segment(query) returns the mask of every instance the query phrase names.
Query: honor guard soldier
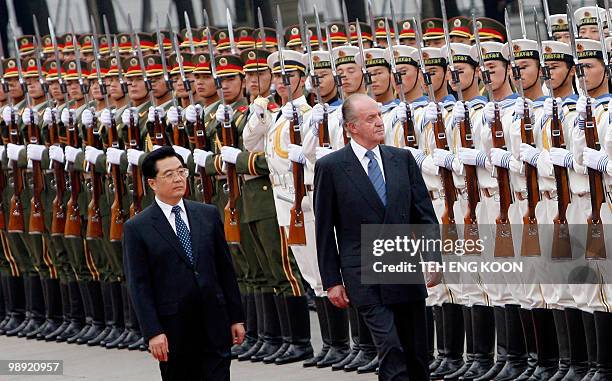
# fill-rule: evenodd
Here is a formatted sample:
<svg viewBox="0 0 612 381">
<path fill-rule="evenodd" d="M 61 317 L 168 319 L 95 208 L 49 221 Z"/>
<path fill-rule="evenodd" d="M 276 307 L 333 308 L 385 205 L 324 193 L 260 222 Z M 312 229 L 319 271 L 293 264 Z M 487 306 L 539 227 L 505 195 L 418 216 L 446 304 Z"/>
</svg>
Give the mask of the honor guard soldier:
<svg viewBox="0 0 612 381">
<path fill-rule="evenodd" d="M 413 23 L 415 22 L 411 17 L 410 19 L 406 19 L 399 22 L 400 27 L 399 36 L 400 44 L 412 47 L 416 47 L 416 37 Z"/>
<path fill-rule="evenodd" d="M 567 15 L 563 14 L 556 14 L 549 17 L 548 21 L 551 26 L 553 40 L 568 44 L 569 44 L 569 32 L 569 25 L 567 19 Z"/>
<path fill-rule="evenodd" d="M 426 47 L 437 48 L 441 48 L 445 44 L 444 39 L 443 24 L 443 20 L 439 18 L 428 18 L 421 21 L 423 33 L 423 42 Z"/>
</svg>

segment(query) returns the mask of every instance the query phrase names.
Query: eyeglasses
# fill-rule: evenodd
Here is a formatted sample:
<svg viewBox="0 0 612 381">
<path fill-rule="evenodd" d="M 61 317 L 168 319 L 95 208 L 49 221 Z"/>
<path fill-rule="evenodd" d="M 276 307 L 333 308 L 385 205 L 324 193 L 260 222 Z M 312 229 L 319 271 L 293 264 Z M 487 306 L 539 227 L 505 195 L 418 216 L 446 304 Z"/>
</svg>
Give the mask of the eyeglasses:
<svg viewBox="0 0 612 381">
<path fill-rule="evenodd" d="M 177 176 L 183 179 L 187 178 L 189 175 L 189 169 L 185 168 L 180 168 L 182 169 L 175 170 L 167 173 L 158 177 L 162 180 L 172 181 Z"/>
</svg>

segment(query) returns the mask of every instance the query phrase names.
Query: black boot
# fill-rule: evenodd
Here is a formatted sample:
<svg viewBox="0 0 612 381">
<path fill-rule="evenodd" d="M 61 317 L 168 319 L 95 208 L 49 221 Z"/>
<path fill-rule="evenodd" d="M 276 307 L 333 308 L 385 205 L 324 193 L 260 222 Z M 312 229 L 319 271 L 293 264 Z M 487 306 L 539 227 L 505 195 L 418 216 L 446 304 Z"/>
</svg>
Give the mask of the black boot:
<svg viewBox="0 0 612 381">
<path fill-rule="evenodd" d="M 359 329 L 359 321 L 357 309 L 353 307 L 349 307 L 347 310 L 348 314 L 349 328 L 351 339 L 353 343 L 352 347 L 349 353 L 343 360 L 332 365 L 332 371 L 344 370 L 345 366 L 351 363 L 360 352 Z"/>
<path fill-rule="evenodd" d="M 441 360 L 436 364 L 433 363 L 436 361 L 435 352 L 435 322 L 433 312 L 433 306 L 426 306 L 426 327 L 427 333 L 428 355 L 428 366 L 431 371 L 431 367 L 437 367 L 441 361 Z"/>
<path fill-rule="evenodd" d="M 553 375 L 550 381 L 561 381 L 565 376 L 569 370 L 570 364 L 569 343 L 566 318 L 564 311 L 560 309 L 553 309 L 553 314 L 558 346 L 559 359 L 557 372 Z"/>
<path fill-rule="evenodd" d="M 525 343 L 523 327 L 521 322 L 520 313 L 520 306 L 508 304 L 504 306 L 505 314 L 506 340 L 507 352 L 507 359 L 505 364 L 501 371 L 495 376 L 494 381 L 512 381 L 523 373 L 527 367 L 527 351 Z"/>
<path fill-rule="evenodd" d="M 6 300 L 8 298 L 8 294 L 6 291 L 5 279 L 5 275 L 1 272 L 0 273 L 0 330 L 4 321 L 8 316 L 7 309 L 7 304 L 8 304 Z"/>
<path fill-rule="evenodd" d="M 598 311 L 594 313 L 594 318 L 596 331 L 597 353 L 597 371 L 591 379 L 591 381 L 608 381 L 612 380 L 612 351 L 610 347 L 611 345 L 612 331 L 612 313 L 602 312 Z"/>
<path fill-rule="evenodd" d="M 569 381 L 580 380 L 586 375 L 588 368 L 587 343 L 586 343 L 584 326 L 582 317 L 582 313 L 579 309 L 573 308 L 565 308 L 564 312 L 565 314 L 567 328 L 570 360 L 570 366 L 562 381 Z"/>
<path fill-rule="evenodd" d="M 80 331 L 76 334 L 68 338 L 66 341 L 71 344 L 76 342 L 79 338 L 86 334 L 91 328 L 93 323 L 93 307 L 91 303 L 91 299 L 89 298 L 88 285 L 87 287 L 88 281 L 79 281 L 78 283 L 84 310 L 85 314 L 85 324 Z"/>
<path fill-rule="evenodd" d="M 107 343 L 113 342 L 120 337 L 125 330 L 122 293 L 121 288 L 121 283 L 117 281 L 109 283 L 111 300 L 112 320 L 113 323 L 110 331 L 97 345 L 105 347 Z"/>
<path fill-rule="evenodd" d="M 76 281 L 72 281 L 68 283 L 68 291 L 70 310 L 70 323 L 67 328 L 60 332 L 57 331 L 44 338 L 49 341 L 54 340 L 58 342 L 63 342 L 77 334 L 81 331 L 84 325 L 85 319 L 84 305 L 79 288 L 79 283 Z"/>
<path fill-rule="evenodd" d="M 466 346 L 466 360 L 464 364 L 456 371 L 443 377 L 445 381 L 457 381 L 471 366 L 474 360 L 475 356 L 474 352 L 473 339 L 472 320 L 471 307 L 466 306 L 462 306 L 463 321 L 465 334 Z"/>
<path fill-rule="evenodd" d="M 505 318 L 505 308 L 497 305 L 494 309 L 495 322 L 496 338 L 496 359 L 492 367 L 483 375 L 475 379 L 474 381 L 486 381 L 493 380 L 500 372 L 503 368 L 507 360 L 507 338 Z"/>
<path fill-rule="evenodd" d="M 444 376 L 452 374 L 464 365 L 463 357 L 465 332 L 464 330 L 462 306 L 460 304 L 448 303 L 443 303 L 442 308 L 443 313 L 444 335 L 444 346 L 446 350 L 446 356 L 434 372 L 430 373 L 430 378 L 435 380 L 444 378 Z"/>
<path fill-rule="evenodd" d="M 268 364 L 272 363 L 288 349 L 291 344 L 291 328 L 289 320 L 289 314 L 287 308 L 286 296 L 275 295 L 275 302 L 277 313 L 279 318 L 280 328 L 282 340 L 282 344 L 277 351 L 272 354 L 268 356 L 264 357 L 263 362 Z"/>
<path fill-rule="evenodd" d="M 254 308 L 256 315 L 256 325 L 257 329 L 256 336 L 256 340 L 254 344 L 246 351 L 238 356 L 238 361 L 244 361 L 249 360 L 253 355 L 259 351 L 264 342 L 265 330 L 265 319 L 263 306 L 262 293 L 260 292 L 254 292 L 253 297 Z"/>
<path fill-rule="evenodd" d="M 356 371 L 360 368 L 369 368 L 368 366 L 377 356 L 377 352 L 370 331 L 361 315 L 356 310 L 358 325 L 359 347 L 360 351 L 349 364 L 344 367 L 344 371 Z"/>
<path fill-rule="evenodd" d="M 302 364 L 303 367 L 312 367 L 317 365 L 317 362 L 321 361 L 325 357 L 329 350 L 330 346 L 330 331 L 329 326 L 328 319 L 325 307 L 325 303 L 326 297 L 315 297 L 314 300 L 317 316 L 319 323 L 322 340 L 322 347 L 320 351 L 316 355 L 309 359 L 305 360 Z"/>
<path fill-rule="evenodd" d="M 257 314 L 255 306 L 254 297 L 254 293 L 249 293 L 242 296 L 246 319 L 246 331 L 245 338 L 242 344 L 233 346 L 231 351 L 232 359 L 237 359 L 239 355 L 246 352 L 256 343 L 258 338 L 257 331 Z"/>
<path fill-rule="evenodd" d="M 551 379 L 553 375 L 557 372 L 559 360 L 558 344 L 556 335 L 554 319 L 552 310 L 543 308 L 536 308 L 532 310 L 534 325 L 536 336 L 536 344 L 538 360 L 537 366 L 529 381 L 547 381 Z"/>
<path fill-rule="evenodd" d="M 105 322 L 104 328 L 98 335 L 91 339 L 87 341 L 87 346 L 97 346 L 106 338 L 113 328 L 115 324 L 113 311 L 112 300 L 112 290 L 110 282 L 100 282 L 101 291 L 103 308 L 104 324 Z"/>
<path fill-rule="evenodd" d="M 275 364 L 280 365 L 301 361 L 313 357 L 313 349 L 311 344 L 310 317 L 308 306 L 308 299 L 304 296 L 289 296 L 285 298 L 289 320 L 291 335 L 291 344 L 284 353 L 275 359 Z"/>
<path fill-rule="evenodd" d="M 369 363 L 365 365 L 358 368 L 357 371 L 358 374 L 374 373 L 378 370 L 379 362 L 378 356 L 376 355 Z"/>
<path fill-rule="evenodd" d="M 319 368 L 324 368 L 340 362 L 346 358 L 350 353 L 349 330 L 349 326 L 348 313 L 346 309 L 341 309 L 336 307 L 325 297 L 324 306 L 327 312 L 327 316 L 331 339 L 331 346 L 326 356 L 315 365 Z"/>
<path fill-rule="evenodd" d="M 595 324 L 594 318 L 594 314 L 582 310 L 582 315 L 584 330 L 585 338 L 587 345 L 588 369 L 586 374 L 582 380 L 585 381 L 590 381 L 592 377 L 593 377 L 597 370 L 597 340 Z"/>
<path fill-rule="evenodd" d="M 104 340 L 104 345 L 107 349 L 111 349 L 118 348 L 120 344 L 124 342 L 130 334 L 132 334 L 133 329 L 132 323 L 133 319 L 132 319 L 130 314 L 131 308 L 131 303 L 129 299 L 126 282 L 125 281 L 120 283 L 121 301 L 121 309 L 122 311 L 124 324 L 123 329 L 120 333 L 114 340 Z"/>
<path fill-rule="evenodd" d="M 527 366 L 524 372 L 515 379 L 517 381 L 525 381 L 529 379 L 534 372 L 537 366 L 537 349 L 535 340 L 534 321 L 533 323 L 532 311 L 522 308 L 520 310 L 521 321 L 523 328 L 524 336 L 527 352 Z"/>
<path fill-rule="evenodd" d="M 473 334 L 474 360 L 471 366 L 463 375 L 459 377 L 459 380 L 471 381 L 478 377 L 480 377 L 489 371 L 493 365 L 493 352 L 495 340 L 495 319 L 493 307 L 478 305 L 472 306 L 472 326 Z"/>
<path fill-rule="evenodd" d="M 264 333 L 264 341 L 259 350 L 250 357 L 251 362 L 258 362 L 263 361 L 264 357 L 270 356 L 280 349 L 283 342 L 280 325 L 279 317 L 275 303 L 274 294 L 266 292 L 261 294 L 262 306 L 263 306 L 265 330 Z"/>
<path fill-rule="evenodd" d="M 62 323 L 62 304 L 60 284 L 58 279 L 45 279 L 43 282 L 46 310 L 46 318 L 45 322 L 38 330 L 30 332 L 27 336 L 27 339 L 42 338 L 47 335 L 52 333 L 60 327 Z"/>
<path fill-rule="evenodd" d="M 9 317 L 8 320 L 3 321 L 3 325 L 0 330 L 0 334 L 4 334 L 15 329 L 21 325 L 25 318 L 25 299 L 24 282 L 22 276 L 7 276 L 5 279 L 5 285 L 8 297 L 7 309 Z"/>
<path fill-rule="evenodd" d="M 143 339 L 141 334 L 139 325 L 138 320 L 129 295 L 128 294 L 127 301 L 128 299 L 129 317 L 129 327 L 128 334 L 126 335 L 124 340 L 117 345 L 117 349 L 140 350 L 146 350 L 146 344 Z"/>
<path fill-rule="evenodd" d="M 443 317 L 442 307 L 437 305 L 432 307 L 432 311 L 435 328 L 435 341 L 437 349 L 437 355 L 434 360 L 430 362 L 429 367 L 430 373 L 433 373 L 442 362 L 445 356 L 445 350 L 443 336 L 444 338 Z"/>
<path fill-rule="evenodd" d="M 39 332 L 39 333 L 36 337 L 37 340 L 41 340 L 54 341 L 58 335 L 62 332 L 69 326 L 70 322 L 70 303 L 68 285 L 67 283 L 59 283 L 59 296 L 61 307 L 61 324 L 54 330 L 44 334 Z M 55 334 L 55 336 L 51 335 Z M 45 338 L 49 337 L 49 339 Z"/>
<path fill-rule="evenodd" d="M 7 332 L 7 336 L 16 335 L 19 337 L 25 337 L 30 333 L 36 331 L 44 323 L 45 307 L 42 284 L 39 275 L 30 275 L 26 281 L 26 299 L 27 317 L 29 314 L 29 319 L 27 319 L 27 324 L 20 329 Z"/>
<path fill-rule="evenodd" d="M 102 294 L 101 283 L 100 281 L 90 281 L 86 283 L 87 291 L 87 296 L 89 299 L 89 304 L 91 305 L 92 323 L 90 329 L 81 336 L 76 339 L 75 342 L 80 345 L 85 344 L 89 341 L 94 339 L 99 335 L 100 335 L 105 328 L 104 313 L 104 302 Z"/>
</svg>

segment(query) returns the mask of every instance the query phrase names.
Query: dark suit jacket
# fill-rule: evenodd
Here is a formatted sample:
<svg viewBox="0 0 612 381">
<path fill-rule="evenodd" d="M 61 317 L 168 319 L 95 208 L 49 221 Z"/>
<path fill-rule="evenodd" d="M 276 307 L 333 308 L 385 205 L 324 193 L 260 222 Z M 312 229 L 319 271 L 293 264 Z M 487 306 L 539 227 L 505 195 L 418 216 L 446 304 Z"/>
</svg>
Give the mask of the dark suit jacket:
<svg viewBox="0 0 612 381">
<path fill-rule="evenodd" d="M 167 334 L 171 352 L 177 353 L 190 348 L 203 334 L 214 347 L 231 346 L 230 324 L 243 321 L 241 301 L 232 262 L 218 211 L 215 207 L 200 203 L 184 200 L 192 238 L 192 248 L 195 265 L 190 263 L 178 238 L 158 204 L 154 202 L 139 214 L 124 224 L 123 246 L 124 266 L 131 298 L 139 321 L 142 333 L 146 340 L 162 333 Z"/>
<path fill-rule="evenodd" d="M 352 304 L 356 306 L 399 303 L 425 299 L 427 294 L 424 284 L 414 285 L 361 285 L 361 224 L 437 224 L 435 213 L 426 187 L 420 171 L 414 159 L 408 150 L 383 145 L 379 146 L 383 164 L 386 184 L 387 206 L 383 204 L 354 152 L 349 144 L 343 148 L 318 160 L 315 167 L 315 185 L 314 200 L 318 261 L 324 289 L 337 285 L 344 284 Z"/>
</svg>

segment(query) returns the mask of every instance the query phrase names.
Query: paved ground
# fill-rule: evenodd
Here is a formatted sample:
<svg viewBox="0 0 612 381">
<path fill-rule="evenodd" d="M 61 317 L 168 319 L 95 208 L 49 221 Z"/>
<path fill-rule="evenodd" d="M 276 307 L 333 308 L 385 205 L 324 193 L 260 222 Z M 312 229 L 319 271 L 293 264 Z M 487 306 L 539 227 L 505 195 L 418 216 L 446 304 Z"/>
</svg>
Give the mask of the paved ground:
<svg viewBox="0 0 612 381">
<path fill-rule="evenodd" d="M 133 381 L 148 381 L 160 379 L 156 362 L 148 353 L 113 350 L 108 350 L 98 347 L 88 347 L 58 343 L 51 343 L 13 338 L 0 336 L 0 360 L 19 359 L 56 360 L 60 359 L 64 361 L 64 376 L 0 376 L 0 381 L 8 381 L 39 380 L 43 381 L 70 380 L 108 381 L 112 380 Z M 327 381 L 368 381 L 377 380 L 375 375 L 359 375 L 355 373 L 333 372 L 328 369 L 304 369 L 300 363 L 281 366 L 260 364 L 234 361 L 232 365 L 232 380 L 265 381 Z M 317 349 L 320 345 L 320 338 L 318 332 L 316 315 L 311 312 L 311 321 L 313 336 L 313 344 Z"/>
</svg>

